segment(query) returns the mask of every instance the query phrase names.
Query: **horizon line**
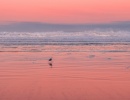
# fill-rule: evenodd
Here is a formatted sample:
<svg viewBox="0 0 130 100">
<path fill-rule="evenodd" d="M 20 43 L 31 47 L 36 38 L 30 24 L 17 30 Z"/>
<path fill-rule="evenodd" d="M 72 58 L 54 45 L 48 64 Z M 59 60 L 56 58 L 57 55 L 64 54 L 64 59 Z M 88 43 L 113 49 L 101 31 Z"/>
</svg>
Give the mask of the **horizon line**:
<svg viewBox="0 0 130 100">
<path fill-rule="evenodd" d="M 7 25 L 11 24 L 24 23 L 32 23 L 43 24 L 56 25 L 97 25 L 110 24 L 115 24 L 124 23 L 128 23 L 126 24 L 130 23 L 130 20 L 126 21 L 114 21 L 108 22 L 94 23 L 52 23 L 46 22 L 32 21 L 0 21 L 0 25 Z"/>
</svg>

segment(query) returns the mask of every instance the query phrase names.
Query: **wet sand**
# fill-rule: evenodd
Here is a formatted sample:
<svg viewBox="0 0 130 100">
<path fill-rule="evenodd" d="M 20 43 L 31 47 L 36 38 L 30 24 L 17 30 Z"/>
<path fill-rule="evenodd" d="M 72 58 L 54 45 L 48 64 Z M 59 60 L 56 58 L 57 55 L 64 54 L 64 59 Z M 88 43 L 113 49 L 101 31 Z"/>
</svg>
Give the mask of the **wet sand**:
<svg viewBox="0 0 130 100">
<path fill-rule="evenodd" d="M 57 47 L 48 47 L 49 48 L 53 48 L 49 51 L 31 52 L 20 51 L 22 52 L 15 52 L 15 50 L 12 52 L 0 52 L 0 100 L 130 100 L 130 94 L 129 96 L 130 90 L 130 52 L 122 51 L 121 52 L 115 51 L 108 52 L 112 47 L 106 47 L 107 52 L 92 51 L 85 48 L 76 47 L 86 51 L 76 52 L 78 51 L 65 51 L 57 52 L 52 49 Z M 53 59 L 50 63 L 48 60 L 51 56 Z M 8 47 L 6 50 L 10 50 Z"/>
</svg>

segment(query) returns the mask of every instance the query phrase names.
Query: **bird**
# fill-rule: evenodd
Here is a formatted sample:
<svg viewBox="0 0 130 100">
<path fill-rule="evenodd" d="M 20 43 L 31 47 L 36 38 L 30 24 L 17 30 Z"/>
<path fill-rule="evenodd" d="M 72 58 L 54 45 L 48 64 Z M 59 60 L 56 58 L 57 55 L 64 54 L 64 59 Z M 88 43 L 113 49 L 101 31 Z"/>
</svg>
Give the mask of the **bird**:
<svg viewBox="0 0 130 100">
<path fill-rule="evenodd" d="M 52 61 L 52 56 L 51 58 L 47 61 Z"/>
</svg>

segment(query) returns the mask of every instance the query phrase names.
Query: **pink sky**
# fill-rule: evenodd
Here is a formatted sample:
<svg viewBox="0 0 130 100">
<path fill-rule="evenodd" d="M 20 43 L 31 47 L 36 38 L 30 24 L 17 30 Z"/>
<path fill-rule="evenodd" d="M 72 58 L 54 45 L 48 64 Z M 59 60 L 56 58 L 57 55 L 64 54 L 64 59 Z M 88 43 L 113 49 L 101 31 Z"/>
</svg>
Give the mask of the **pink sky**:
<svg viewBox="0 0 130 100">
<path fill-rule="evenodd" d="M 129 12 L 130 6 L 130 0 L 1 0 L 0 3 L 0 22 L 13 21 L 28 21 L 37 22 L 56 23 L 100 23 L 116 21 L 129 21 L 130 19 L 130 10 Z"/>
</svg>

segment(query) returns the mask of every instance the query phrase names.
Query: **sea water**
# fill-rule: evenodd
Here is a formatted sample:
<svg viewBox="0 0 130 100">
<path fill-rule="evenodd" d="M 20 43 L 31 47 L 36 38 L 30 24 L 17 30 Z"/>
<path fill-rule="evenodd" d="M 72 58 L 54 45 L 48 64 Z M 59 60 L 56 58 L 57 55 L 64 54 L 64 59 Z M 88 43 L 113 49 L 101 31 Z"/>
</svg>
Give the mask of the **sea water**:
<svg viewBox="0 0 130 100">
<path fill-rule="evenodd" d="M 128 46 L 125 46 L 130 44 L 130 32 L 128 31 L 119 31 L 107 30 L 103 31 L 99 30 L 90 30 L 92 31 L 74 32 L 65 32 L 61 31 L 53 32 L 0 32 L 0 47 L 4 49 L 1 49 L 2 52 L 3 50 L 4 52 L 5 48 L 15 48 L 15 49 L 20 46 L 21 47 L 32 47 L 36 49 L 37 51 L 41 51 L 41 49 L 43 46 L 52 45 L 52 46 L 55 45 L 64 47 L 66 47 L 62 45 L 66 45 L 76 46 L 99 45 L 103 46 L 108 45 L 124 45 L 124 47 L 126 47 Z M 78 50 L 79 49 L 75 50 L 78 51 Z M 129 48 L 126 48 L 127 49 Z"/>
</svg>

